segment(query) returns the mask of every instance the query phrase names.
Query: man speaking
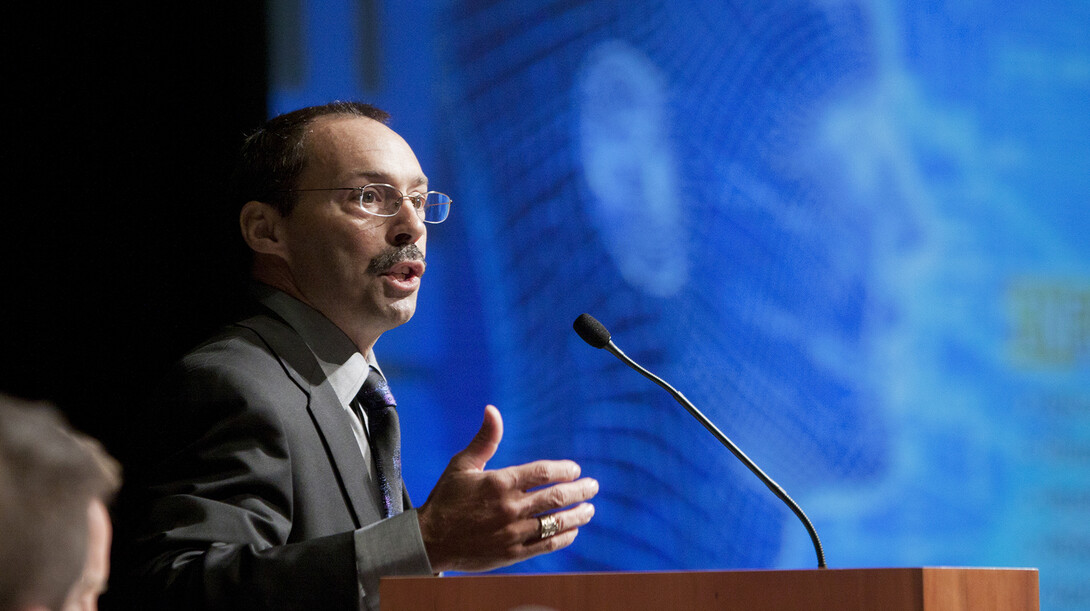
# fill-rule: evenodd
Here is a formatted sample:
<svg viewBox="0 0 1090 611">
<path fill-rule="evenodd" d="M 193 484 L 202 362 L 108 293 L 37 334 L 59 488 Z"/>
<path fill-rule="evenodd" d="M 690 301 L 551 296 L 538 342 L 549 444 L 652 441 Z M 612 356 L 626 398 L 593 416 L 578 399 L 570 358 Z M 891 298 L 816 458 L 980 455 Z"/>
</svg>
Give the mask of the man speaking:
<svg viewBox="0 0 1090 611">
<path fill-rule="evenodd" d="M 299 110 L 274 118 L 245 141 L 237 177 L 242 236 L 252 252 L 258 311 L 183 357 L 154 405 L 164 424 L 156 429 L 155 456 L 146 460 L 129 562 L 136 607 L 163 609 L 376 609 L 380 576 L 487 570 L 566 547 L 592 516 L 598 484 L 571 461 L 542 461 L 496 470 L 484 470 L 503 437 L 499 410 L 487 405 L 480 430 L 465 449 L 454 456 L 425 502 L 414 509 L 403 489 L 397 405 L 372 349 L 379 336 L 412 318 L 425 264 L 427 226 L 447 219 L 452 200 L 431 188 L 410 146 L 387 126 L 384 112 L 366 104 L 340 102 Z"/>
</svg>

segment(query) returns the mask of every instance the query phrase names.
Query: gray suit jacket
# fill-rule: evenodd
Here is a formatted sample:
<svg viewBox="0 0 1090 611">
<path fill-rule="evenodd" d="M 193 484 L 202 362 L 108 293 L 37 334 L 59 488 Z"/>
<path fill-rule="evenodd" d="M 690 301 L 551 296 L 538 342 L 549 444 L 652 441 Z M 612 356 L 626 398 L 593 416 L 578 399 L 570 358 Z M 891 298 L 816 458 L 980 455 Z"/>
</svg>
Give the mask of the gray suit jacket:
<svg viewBox="0 0 1090 611">
<path fill-rule="evenodd" d="M 237 323 L 184 357 L 172 373 L 159 406 L 165 425 L 157 430 L 159 458 L 143 477 L 142 521 L 136 528 L 134 551 L 139 605 L 143 608 L 209 609 L 358 609 L 360 598 L 353 531 L 383 519 L 362 488 L 367 469 L 343 408 L 310 350 L 295 331 L 271 311 Z"/>
</svg>

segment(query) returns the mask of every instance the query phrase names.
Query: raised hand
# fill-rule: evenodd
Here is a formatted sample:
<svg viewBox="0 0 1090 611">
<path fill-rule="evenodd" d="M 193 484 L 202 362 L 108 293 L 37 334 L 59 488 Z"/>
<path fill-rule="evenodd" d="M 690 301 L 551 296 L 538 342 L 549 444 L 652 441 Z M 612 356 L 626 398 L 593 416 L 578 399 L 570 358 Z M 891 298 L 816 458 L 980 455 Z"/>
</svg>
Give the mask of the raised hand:
<svg viewBox="0 0 1090 611">
<path fill-rule="evenodd" d="M 590 478 L 580 478 L 580 466 L 569 460 L 552 461 L 544 460 L 486 472 L 485 466 L 495 453 L 503 434 L 502 418 L 497 408 L 490 405 L 485 408 L 483 424 L 467 448 L 453 457 L 426 501 L 418 510 L 421 532 L 433 570 L 483 571 L 505 566 L 530 557 L 564 548 L 574 541 L 579 527 L 588 523 L 594 513 L 594 506 L 586 502 L 598 492 L 598 482 Z M 558 521 L 557 534 L 541 538 L 540 514 L 549 514 Z"/>
</svg>

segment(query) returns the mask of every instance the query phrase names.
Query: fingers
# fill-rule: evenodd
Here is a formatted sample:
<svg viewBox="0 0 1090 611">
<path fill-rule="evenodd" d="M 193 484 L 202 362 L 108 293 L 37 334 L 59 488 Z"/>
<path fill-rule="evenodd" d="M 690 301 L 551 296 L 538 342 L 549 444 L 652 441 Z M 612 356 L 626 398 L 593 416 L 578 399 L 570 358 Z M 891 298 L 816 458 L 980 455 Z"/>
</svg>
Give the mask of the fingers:
<svg viewBox="0 0 1090 611">
<path fill-rule="evenodd" d="M 502 418 L 496 406 L 488 405 L 485 409 L 484 418 L 481 427 L 469 444 L 466 449 L 454 456 L 448 467 L 455 470 L 483 470 L 488 461 L 493 457 L 503 436 L 503 427 Z"/>
<path fill-rule="evenodd" d="M 553 511 L 587 501 L 595 496 L 600 488 L 598 482 L 592 478 L 576 479 L 581 471 L 579 465 L 569 460 L 549 461 L 543 460 L 527 464 L 491 471 L 486 474 L 491 481 L 497 494 L 507 499 L 508 515 L 517 519 Z"/>
<path fill-rule="evenodd" d="M 529 492 L 525 496 L 522 501 L 524 515 L 535 515 L 582 503 L 589 500 L 595 496 L 599 489 L 599 483 L 593 478 L 583 478 L 573 482 L 561 483 Z"/>
<path fill-rule="evenodd" d="M 589 503 L 582 503 L 577 506 L 567 510 L 546 514 L 556 520 L 558 524 L 558 528 L 557 535 L 583 526 L 589 523 L 595 513 L 595 507 Z M 540 532 L 540 519 L 535 518 L 534 538 L 541 539 Z"/>
<path fill-rule="evenodd" d="M 594 506 L 589 503 L 583 503 L 578 506 L 570 509 L 549 514 L 559 524 L 556 534 L 542 538 L 541 533 L 541 520 L 535 516 L 531 521 L 525 544 L 526 558 L 539 554 L 557 550 L 567 546 L 574 540 L 579 528 L 589 523 L 595 512 Z"/>
<path fill-rule="evenodd" d="M 578 478 L 581 472 L 580 466 L 575 462 L 568 460 L 551 461 L 547 460 L 541 460 L 530 463 L 511 467 L 503 470 L 511 479 L 511 486 L 518 489 L 527 490 L 541 486 L 562 482 L 569 482 Z"/>
</svg>

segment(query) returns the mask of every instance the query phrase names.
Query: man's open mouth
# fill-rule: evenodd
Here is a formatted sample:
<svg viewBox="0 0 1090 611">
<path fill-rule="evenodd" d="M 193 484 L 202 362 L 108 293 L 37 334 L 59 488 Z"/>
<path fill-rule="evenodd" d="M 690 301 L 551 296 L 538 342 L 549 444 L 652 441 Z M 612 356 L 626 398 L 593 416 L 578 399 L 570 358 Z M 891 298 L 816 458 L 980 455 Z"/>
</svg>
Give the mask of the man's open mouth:
<svg viewBox="0 0 1090 611">
<path fill-rule="evenodd" d="M 425 269 L 425 265 L 423 261 L 415 260 L 399 262 L 380 274 L 383 276 L 389 276 L 395 279 L 406 281 L 422 276 Z"/>
</svg>

